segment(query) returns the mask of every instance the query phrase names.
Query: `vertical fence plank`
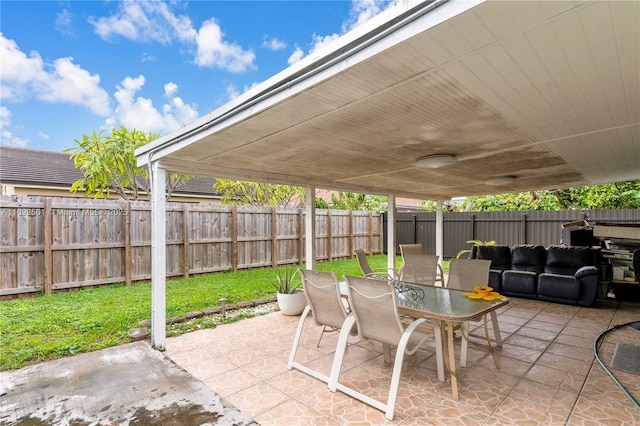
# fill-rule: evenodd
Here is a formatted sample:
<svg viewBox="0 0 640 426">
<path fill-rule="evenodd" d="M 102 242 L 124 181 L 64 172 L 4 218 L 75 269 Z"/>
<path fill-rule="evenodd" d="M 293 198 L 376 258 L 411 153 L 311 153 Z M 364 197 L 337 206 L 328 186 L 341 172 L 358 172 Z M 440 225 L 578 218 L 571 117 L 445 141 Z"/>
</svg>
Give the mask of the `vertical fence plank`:
<svg viewBox="0 0 640 426">
<path fill-rule="evenodd" d="M 303 209 L 299 209 L 298 212 L 298 230 L 297 230 L 299 238 L 298 249 L 298 256 L 300 266 L 304 263 L 304 255 L 305 257 L 304 249 L 305 245 L 304 240 L 305 225 L 304 224 L 305 218 Z"/>
<path fill-rule="evenodd" d="M 333 260 L 333 246 L 334 248 L 333 239 L 333 217 L 332 210 L 328 210 L 327 215 L 327 232 L 327 260 L 329 261 Z"/>
<path fill-rule="evenodd" d="M 373 221 L 372 212 L 368 213 L 367 227 L 368 241 L 368 245 L 370 252 L 373 252 L 374 243 L 373 236 Z"/>
<path fill-rule="evenodd" d="M 132 213 L 131 208 L 131 202 L 127 200 L 124 207 L 125 209 L 124 213 L 125 215 L 125 229 L 124 233 L 125 247 L 125 285 L 132 285 L 132 265 L 133 259 L 132 259 L 131 236 L 131 217 Z"/>
<path fill-rule="evenodd" d="M 238 218 L 237 207 L 233 205 L 231 210 L 232 216 L 231 220 L 232 248 L 232 268 L 235 273 L 238 269 Z"/>
<path fill-rule="evenodd" d="M 270 209 L 271 213 L 271 264 L 274 269 L 278 266 L 279 254 L 280 251 L 277 237 L 278 235 L 277 228 L 277 224 L 276 209 L 277 208 L 273 207 Z"/>
<path fill-rule="evenodd" d="M 51 209 L 52 199 L 46 196 L 44 204 L 44 232 L 43 230 L 44 238 L 44 256 L 45 278 L 44 289 L 45 287 L 45 294 L 52 294 L 52 285 L 53 281 L 52 276 L 52 207 Z"/>
<path fill-rule="evenodd" d="M 183 204 L 182 208 L 183 222 L 182 236 L 183 240 L 183 254 L 182 258 L 183 268 L 183 277 L 188 279 L 190 270 L 190 261 L 189 250 L 190 232 L 189 232 L 191 220 L 190 219 L 190 212 L 188 204 Z"/>
</svg>

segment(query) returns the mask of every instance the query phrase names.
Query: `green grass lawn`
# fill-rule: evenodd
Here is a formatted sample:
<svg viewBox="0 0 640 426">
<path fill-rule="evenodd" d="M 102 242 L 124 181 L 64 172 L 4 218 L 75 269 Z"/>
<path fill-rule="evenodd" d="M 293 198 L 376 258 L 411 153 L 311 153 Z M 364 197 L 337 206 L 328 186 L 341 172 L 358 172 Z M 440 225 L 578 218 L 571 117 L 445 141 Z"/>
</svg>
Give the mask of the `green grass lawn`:
<svg viewBox="0 0 640 426">
<path fill-rule="evenodd" d="M 0 371 L 12 370 L 36 363 L 57 358 L 100 349 L 129 342 L 128 331 L 138 327 L 140 321 L 151 317 L 151 283 L 141 283 L 128 286 L 119 284 L 67 293 L 59 293 L 47 296 L 43 295 L 34 298 L 0 302 Z M 167 280 L 167 318 L 218 306 L 220 298 L 225 298 L 228 304 L 267 298 L 275 295 L 275 290 L 268 280 L 275 274 L 269 269 L 256 269 L 237 272 L 225 272 L 199 275 L 186 279 Z M 334 272 L 340 278 L 344 275 L 362 275 L 355 259 L 316 264 L 318 270 Z M 168 336 L 200 328 L 212 327 L 219 323 L 210 318 L 204 317 L 193 321 L 170 326 L 167 330 Z M 386 268 L 387 260 L 386 255 L 369 256 L 370 265 L 374 268 Z M 252 315 L 248 314 L 226 319 L 221 322 L 233 321 Z"/>
</svg>

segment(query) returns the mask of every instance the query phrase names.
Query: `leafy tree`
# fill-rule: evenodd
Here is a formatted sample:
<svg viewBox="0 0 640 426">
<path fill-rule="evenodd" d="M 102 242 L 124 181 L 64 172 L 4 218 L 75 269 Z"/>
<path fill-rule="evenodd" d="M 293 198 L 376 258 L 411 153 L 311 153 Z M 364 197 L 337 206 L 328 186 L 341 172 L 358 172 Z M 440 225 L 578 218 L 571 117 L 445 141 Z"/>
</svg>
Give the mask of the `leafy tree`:
<svg viewBox="0 0 640 426">
<path fill-rule="evenodd" d="M 213 186 L 213 191 L 222 195 L 222 202 L 227 204 L 246 205 L 266 205 L 274 207 L 281 206 L 289 206 L 303 204 L 305 190 L 301 187 L 241 181 L 218 179 Z"/>
<path fill-rule="evenodd" d="M 461 202 L 457 202 L 453 200 L 447 200 L 443 201 L 443 211 L 454 212 L 467 211 L 473 204 L 468 197 Z M 437 206 L 436 201 L 430 200 L 421 200 L 418 209 L 423 211 L 430 212 L 434 212 L 437 210 Z"/>
<path fill-rule="evenodd" d="M 471 211 L 515 211 L 538 210 L 562 210 L 554 193 L 550 191 L 542 190 L 544 191 L 535 191 L 474 197 L 470 197 L 470 201 L 474 204 Z"/>
<path fill-rule="evenodd" d="M 318 209 L 329 209 L 330 207 L 326 201 L 324 199 L 320 198 L 316 198 L 315 201 L 315 208 Z"/>
<path fill-rule="evenodd" d="M 350 210 L 380 211 L 382 209 L 382 205 L 387 202 L 387 197 L 381 196 L 374 196 L 370 195 L 346 192 L 339 192 L 336 194 L 331 194 L 331 209 Z"/>
<path fill-rule="evenodd" d="M 113 129 L 110 135 L 103 136 L 103 132 L 98 133 L 94 132 L 90 135 L 83 135 L 81 139 L 75 140 L 76 146 L 62 151 L 71 153 L 70 157 L 74 162 L 75 168 L 84 170 L 84 177 L 74 182 L 70 192 L 85 191 L 85 198 L 93 193 L 95 198 L 108 198 L 111 192 L 115 192 L 122 198 L 126 200 L 137 200 L 144 194 L 150 194 L 150 189 L 147 170 L 138 167 L 134 153 L 136 149 L 159 137 L 156 133 L 145 133 L 134 129 L 130 131 L 123 127 L 119 129 Z M 178 187 L 188 182 L 191 176 L 169 173 L 167 180 L 167 198 Z"/>
<path fill-rule="evenodd" d="M 555 191 L 561 209 L 615 209 L 640 208 L 640 199 L 637 194 L 640 194 L 640 180 L 634 181 L 630 181 L 574 188 L 560 189 Z"/>
<path fill-rule="evenodd" d="M 444 207 L 450 211 L 458 211 L 462 209 L 469 211 L 514 211 L 547 210 L 588 209 L 627 209 L 640 208 L 640 180 L 631 181 L 597 185 L 553 190 L 544 190 L 494 195 L 467 197 L 467 207 L 453 207 L 451 202 L 445 202 Z M 428 211 L 435 211 L 435 202 L 427 201 L 422 204 L 421 209 Z"/>
</svg>

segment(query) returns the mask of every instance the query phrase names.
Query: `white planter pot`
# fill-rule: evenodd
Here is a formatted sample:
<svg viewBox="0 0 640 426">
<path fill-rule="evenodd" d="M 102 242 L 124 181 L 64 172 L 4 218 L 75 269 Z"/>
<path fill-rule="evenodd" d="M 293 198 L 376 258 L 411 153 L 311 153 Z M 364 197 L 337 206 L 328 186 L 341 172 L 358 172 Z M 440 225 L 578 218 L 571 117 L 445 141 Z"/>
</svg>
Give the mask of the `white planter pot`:
<svg viewBox="0 0 640 426">
<path fill-rule="evenodd" d="M 306 305 L 306 299 L 303 292 L 296 292 L 298 293 L 289 294 L 277 293 L 277 301 L 281 311 L 285 315 L 301 315 Z"/>
</svg>

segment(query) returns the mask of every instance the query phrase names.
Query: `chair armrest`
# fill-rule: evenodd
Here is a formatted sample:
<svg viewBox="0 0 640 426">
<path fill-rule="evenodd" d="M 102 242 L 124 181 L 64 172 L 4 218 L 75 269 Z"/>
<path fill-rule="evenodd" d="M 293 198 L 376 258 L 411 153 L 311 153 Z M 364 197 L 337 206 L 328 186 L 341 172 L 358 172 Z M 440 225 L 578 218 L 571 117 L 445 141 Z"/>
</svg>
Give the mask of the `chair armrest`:
<svg viewBox="0 0 640 426">
<path fill-rule="evenodd" d="M 435 281 L 438 282 L 439 280 L 442 284 L 443 287 L 444 285 L 444 274 L 443 269 L 440 263 L 438 263 L 437 266 L 438 271 L 437 274 Z"/>
<path fill-rule="evenodd" d="M 577 270 L 574 276 L 579 279 L 592 275 L 598 275 L 598 270 L 596 267 L 592 266 L 584 266 Z"/>
</svg>

